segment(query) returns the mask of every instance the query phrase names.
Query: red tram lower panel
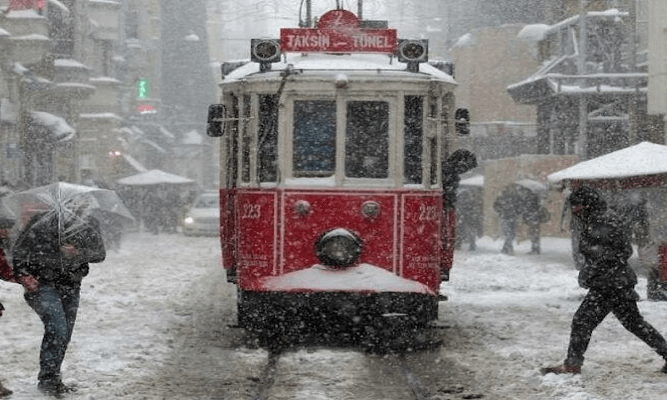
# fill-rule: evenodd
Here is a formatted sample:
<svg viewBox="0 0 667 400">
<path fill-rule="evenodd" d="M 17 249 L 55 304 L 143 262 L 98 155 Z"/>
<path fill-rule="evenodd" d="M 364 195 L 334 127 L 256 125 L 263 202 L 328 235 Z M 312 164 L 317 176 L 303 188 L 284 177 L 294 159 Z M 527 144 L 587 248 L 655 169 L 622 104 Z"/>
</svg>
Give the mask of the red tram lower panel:
<svg viewBox="0 0 667 400">
<path fill-rule="evenodd" d="M 303 293 L 333 292 L 366 293 L 412 293 L 422 295 L 437 296 L 441 279 L 441 268 L 450 269 L 451 258 L 444 255 L 443 220 L 441 191 L 393 190 L 353 190 L 277 189 L 273 190 L 235 189 L 233 193 L 222 191 L 221 206 L 234 209 L 234 227 L 222 220 L 221 240 L 225 249 L 234 254 L 223 254 L 226 268 L 235 267 L 238 275 L 238 285 L 241 290 L 249 292 L 280 292 Z M 344 267 L 323 266 L 317 257 L 316 244 L 323 234 L 337 229 L 348 231 L 361 240 L 361 254 L 352 265 Z"/>
</svg>

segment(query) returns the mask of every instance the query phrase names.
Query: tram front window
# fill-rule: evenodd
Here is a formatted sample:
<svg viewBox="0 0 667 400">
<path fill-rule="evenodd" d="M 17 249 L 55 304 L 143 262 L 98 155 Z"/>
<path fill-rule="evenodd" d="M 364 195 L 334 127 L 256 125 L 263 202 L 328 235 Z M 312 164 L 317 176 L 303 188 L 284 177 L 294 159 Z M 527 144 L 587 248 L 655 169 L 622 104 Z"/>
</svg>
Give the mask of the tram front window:
<svg viewBox="0 0 667 400">
<path fill-rule="evenodd" d="M 327 177 L 335 174 L 336 102 L 321 100 L 319 101 L 294 101 L 294 143 L 293 172 L 295 177 Z"/>
<path fill-rule="evenodd" d="M 349 101 L 347 105 L 345 149 L 345 176 L 352 178 L 388 178 L 389 174 L 388 152 L 389 148 L 389 106 L 387 102 L 377 101 Z"/>
</svg>

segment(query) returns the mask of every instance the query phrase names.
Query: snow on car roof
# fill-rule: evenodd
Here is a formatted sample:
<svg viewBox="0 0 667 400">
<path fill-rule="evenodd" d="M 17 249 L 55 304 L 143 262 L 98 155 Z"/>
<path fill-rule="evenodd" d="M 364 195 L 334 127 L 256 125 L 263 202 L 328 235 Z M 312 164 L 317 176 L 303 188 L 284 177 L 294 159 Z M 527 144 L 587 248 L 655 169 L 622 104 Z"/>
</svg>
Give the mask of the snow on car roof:
<svg viewBox="0 0 667 400">
<path fill-rule="evenodd" d="M 280 62 L 273 64 L 272 69 L 276 73 L 287 68 L 290 63 L 295 70 L 326 71 L 343 72 L 354 71 L 356 76 L 364 73 L 376 75 L 380 72 L 388 72 L 403 73 L 414 77 L 415 74 L 407 71 L 407 64 L 400 62 L 385 55 L 371 54 L 340 55 L 330 54 L 289 54 Z M 260 72 L 259 64 L 251 62 L 233 71 L 223 78 L 223 83 L 230 83 Z M 419 68 L 421 73 L 429 76 L 433 79 L 454 83 L 452 76 L 426 63 L 422 63 Z"/>
</svg>

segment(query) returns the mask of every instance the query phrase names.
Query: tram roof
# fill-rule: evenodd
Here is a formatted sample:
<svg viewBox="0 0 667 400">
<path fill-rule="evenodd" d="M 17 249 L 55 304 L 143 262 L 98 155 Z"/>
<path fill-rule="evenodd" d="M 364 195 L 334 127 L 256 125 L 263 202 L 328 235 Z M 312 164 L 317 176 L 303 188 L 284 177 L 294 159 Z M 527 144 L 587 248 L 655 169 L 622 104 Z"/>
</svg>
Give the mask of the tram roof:
<svg viewBox="0 0 667 400">
<path fill-rule="evenodd" d="M 312 71 L 329 71 L 337 73 L 353 72 L 355 77 L 366 75 L 370 76 L 377 76 L 379 72 L 386 72 L 396 76 L 401 76 L 414 78 L 419 77 L 456 84 L 452 76 L 426 63 L 420 64 L 420 72 L 416 73 L 407 71 L 407 64 L 385 55 L 375 54 L 356 54 L 352 55 L 346 54 L 342 55 L 330 54 L 289 54 L 281 62 L 273 63 L 271 71 L 262 73 L 263 76 L 272 72 L 277 74 L 291 64 L 295 70 Z M 260 72 L 260 67 L 259 63 L 250 62 L 226 75 L 222 82 L 229 83 L 247 78 Z"/>
</svg>

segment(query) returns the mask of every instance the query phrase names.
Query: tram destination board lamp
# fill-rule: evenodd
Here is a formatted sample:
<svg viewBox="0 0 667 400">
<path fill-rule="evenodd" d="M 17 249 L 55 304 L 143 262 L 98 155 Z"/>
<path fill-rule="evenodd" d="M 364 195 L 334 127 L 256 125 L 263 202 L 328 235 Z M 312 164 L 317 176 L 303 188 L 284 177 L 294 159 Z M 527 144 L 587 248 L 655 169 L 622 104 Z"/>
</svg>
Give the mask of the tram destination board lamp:
<svg viewBox="0 0 667 400">
<path fill-rule="evenodd" d="M 405 39 L 399 39 L 397 51 L 398 61 L 407 63 L 409 73 L 410 72 L 419 72 L 419 64 L 428 61 L 428 40 L 426 39 L 415 40 Z"/>
<path fill-rule="evenodd" d="M 280 61 L 281 52 L 280 45 L 280 40 L 276 39 L 251 39 L 251 61 L 256 62 L 260 64 L 260 71 L 263 72 L 270 70 L 272 64 Z"/>
</svg>

